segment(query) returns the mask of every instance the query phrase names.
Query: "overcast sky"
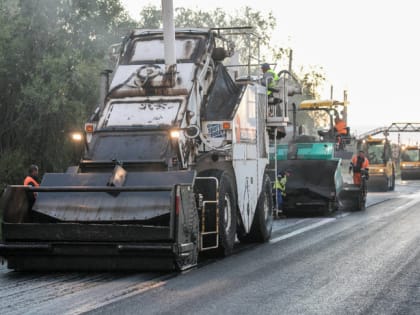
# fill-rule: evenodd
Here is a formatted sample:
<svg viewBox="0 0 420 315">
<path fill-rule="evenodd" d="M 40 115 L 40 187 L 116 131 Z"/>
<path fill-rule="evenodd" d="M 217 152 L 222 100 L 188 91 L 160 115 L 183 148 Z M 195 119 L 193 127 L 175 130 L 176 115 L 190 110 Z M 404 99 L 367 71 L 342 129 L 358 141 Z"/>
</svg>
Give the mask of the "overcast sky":
<svg viewBox="0 0 420 315">
<path fill-rule="evenodd" d="M 341 100 L 344 88 L 348 90 L 349 100 L 349 125 L 359 133 L 376 127 L 387 126 L 394 122 L 420 122 L 420 105 L 418 94 L 420 90 L 420 45 L 419 41 L 420 21 L 417 1 L 413 0 L 353 0 L 349 1 L 331 0 L 214 0 L 208 1 L 186 0 L 174 0 L 174 7 L 185 7 L 193 9 L 214 9 L 218 7 L 231 12 L 240 7 L 249 6 L 264 13 L 272 11 L 278 22 L 272 39 L 278 46 L 291 47 L 294 51 L 294 67 L 314 65 L 322 66 L 325 70 L 328 81 L 323 97 L 329 99 L 329 86 L 334 85 L 334 97 Z M 133 18 L 138 19 L 141 8 L 147 4 L 154 4 L 159 7 L 162 1 L 121 0 Z M 403 138 L 413 138 L 415 134 L 406 134 Z"/>
</svg>

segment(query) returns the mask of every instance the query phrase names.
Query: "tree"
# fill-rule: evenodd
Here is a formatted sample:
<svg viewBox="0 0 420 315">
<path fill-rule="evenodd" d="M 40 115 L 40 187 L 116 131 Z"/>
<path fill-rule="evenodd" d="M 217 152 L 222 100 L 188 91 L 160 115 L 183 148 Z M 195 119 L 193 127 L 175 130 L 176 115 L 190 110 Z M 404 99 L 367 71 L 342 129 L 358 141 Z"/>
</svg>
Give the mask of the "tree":
<svg viewBox="0 0 420 315">
<path fill-rule="evenodd" d="M 312 98 L 316 99 L 320 97 L 319 90 L 323 85 L 326 81 L 326 76 L 324 70 L 322 66 L 313 66 L 305 67 L 301 66 L 299 76 L 303 87 L 304 93 L 308 95 L 308 98 Z"/>
<path fill-rule="evenodd" d="M 175 25 L 178 27 L 199 27 L 208 28 L 240 26 L 250 26 L 254 27 L 255 33 L 259 35 L 260 39 L 259 44 L 268 48 L 269 55 L 263 55 L 261 59 L 270 60 L 274 60 L 275 62 L 284 66 L 288 63 L 292 48 L 290 47 L 277 47 L 270 42 L 276 23 L 273 13 L 264 14 L 249 7 L 245 7 L 234 12 L 234 14 L 229 14 L 220 7 L 210 11 L 196 10 L 185 8 L 175 8 Z M 300 72 L 297 76 L 302 79 L 304 88 L 308 98 L 316 98 L 318 94 L 317 90 L 322 84 L 326 80 L 324 70 L 320 67 L 311 66 L 307 71 L 302 66 Z M 161 20 L 161 9 L 153 5 L 147 5 L 140 13 L 141 18 L 139 25 L 140 28 L 158 28 L 162 27 Z M 257 41 L 247 42 L 235 39 L 236 50 L 247 50 L 251 48 L 252 54 L 257 57 Z M 255 71 L 259 72 L 259 67 L 254 67 Z"/>
<path fill-rule="evenodd" d="M 162 27 L 161 18 L 161 10 L 156 7 L 156 6 L 152 5 L 148 5 L 144 7 L 140 13 L 140 20 L 137 26 L 137 27 L 142 28 L 149 28 L 153 29 Z"/>
<path fill-rule="evenodd" d="M 7 183 L 20 183 L 28 165 L 34 163 L 39 165 L 41 170 L 50 172 L 63 171 L 69 164 L 73 156 L 73 148 L 69 140 L 68 133 L 73 130 L 79 129 L 97 103 L 98 89 L 98 75 L 107 64 L 106 56 L 110 45 L 121 41 L 121 37 L 136 26 L 147 28 L 161 27 L 161 14 L 159 9 L 152 5 L 144 7 L 141 13 L 141 21 L 137 24 L 129 18 L 118 0 L 1 0 L 0 8 L 0 84 L 3 88 L 0 99 L 0 189 Z M 205 27 L 254 26 L 255 30 L 260 36 L 260 45 L 268 45 L 275 25 L 275 20 L 271 12 L 267 14 L 245 7 L 230 15 L 221 9 L 210 11 L 196 11 L 184 8 L 176 8 L 176 26 Z M 318 74 L 313 70 L 302 77 L 309 90 L 315 91 L 324 76 Z M 257 43 L 236 41 L 237 48 L 256 50 Z"/>
<path fill-rule="evenodd" d="M 72 156 L 73 148 L 68 139 L 68 132 L 79 128 L 97 102 L 98 88 L 98 75 L 104 66 L 108 45 L 120 41 L 121 34 L 134 26 L 118 0 L 33 0 L 29 1 L 5 0 L 0 3 L 0 85 L 6 89 L 0 96 L 0 157 L 0 185 L 7 183 L 20 183 L 28 164 L 37 163 L 43 171 L 63 171 L 68 165 Z"/>
<path fill-rule="evenodd" d="M 175 27 L 213 28 L 239 27 L 246 26 L 250 26 L 254 28 L 255 35 L 258 34 L 260 42 L 257 42 L 254 37 L 251 41 L 246 41 L 246 37 L 231 36 L 225 33 L 226 37 L 234 42 L 237 51 L 241 51 L 246 50 L 247 56 L 249 51 L 256 59 L 251 61 L 257 64 L 258 48 L 258 44 L 267 46 L 270 42 L 270 35 L 276 24 L 272 11 L 265 15 L 260 12 L 249 7 L 245 7 L 238 10 L 233 14 L 228 14 L 225 10 L 218 8 L 208 11 L 198 10 L 194 10 L 187 8 L 175 8 Z M 147 5 L 140 13 L 141 18 L 139 25 L 140 28 L 158 28 L 162 27 L 161 18 L 161 10 L 153 5 Z M 255 70 L 259 71 L 259 66 L 255 66 Z"/>
</svg>

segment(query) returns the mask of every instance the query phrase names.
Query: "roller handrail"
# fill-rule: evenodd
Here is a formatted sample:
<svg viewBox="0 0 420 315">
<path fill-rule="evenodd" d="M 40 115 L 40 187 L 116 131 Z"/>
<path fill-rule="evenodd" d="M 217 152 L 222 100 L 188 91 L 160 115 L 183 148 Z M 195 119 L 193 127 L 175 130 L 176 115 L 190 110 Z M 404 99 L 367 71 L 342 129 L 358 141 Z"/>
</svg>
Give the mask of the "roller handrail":
<svg viewBox="0 0 420 315">
<path fill-rule="evenodd" d="M 7 187 L 17 188 L 21 188 L 27 191 L 36 192 L 139 192 L 143 191 L 147 192 L 154 191 L 172 191 L 175 185 L 148 186 L 131 186 L 125 187 L 103 186 L 43 186 L 37 187 L 22 185 L 11 185 Z M 178 185 L 184 185 L 182 184 L 175 184 Z"/>
</svg>

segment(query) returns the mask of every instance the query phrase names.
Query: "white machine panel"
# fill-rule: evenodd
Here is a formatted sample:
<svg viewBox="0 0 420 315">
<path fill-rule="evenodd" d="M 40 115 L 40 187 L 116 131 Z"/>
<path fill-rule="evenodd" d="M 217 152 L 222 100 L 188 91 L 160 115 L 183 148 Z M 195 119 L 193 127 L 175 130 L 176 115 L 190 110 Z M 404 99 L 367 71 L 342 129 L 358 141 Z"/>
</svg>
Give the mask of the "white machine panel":
<svg viewBox="0 0 420 315">
<path fill-rule="evenodd" d="M 258 185 L 257 160 L 233 160 L 235 174 L 237 182 L 238 196 L 238 204 L 246 232 L 249 232 L 252 224 L 252 220 L 256 209 L 259 193 Z"/>
<path fill-rule="evenodd" d="M 103 127 L 139 126 L 158 125 L 173 125 L 180 107 L 180 102 L 166 102 L 162 103 L 144 102 L 115 102 L 110 105 L 107 117 L 104 122 Z"/>
</svg>

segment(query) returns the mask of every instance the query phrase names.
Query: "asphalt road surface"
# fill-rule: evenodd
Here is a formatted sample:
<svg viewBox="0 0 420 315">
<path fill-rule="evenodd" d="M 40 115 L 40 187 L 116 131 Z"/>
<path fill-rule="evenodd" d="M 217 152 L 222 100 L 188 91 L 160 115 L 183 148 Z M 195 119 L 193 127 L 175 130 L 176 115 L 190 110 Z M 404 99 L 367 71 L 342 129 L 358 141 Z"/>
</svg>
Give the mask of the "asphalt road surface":
<svg viewBox="0 0 420 315">
<path fill-rule="evenodd" d="M 4 266 L 0 268 L 0 314 L 7 314 L 182 314 L 420 314 L 420 181 L 397 182 L 396 192 L 368 193 L 368 208 L 362 212 L 341 212 L 332 217 L 291 218 L 276 220 L 272 240 L 268 243 L 246 248 L 225 259 L 209 262 L 182 274 L 139 273 L 135 274 L 93 273 L 20 273 L 7 270 Z"/>
</svg>

